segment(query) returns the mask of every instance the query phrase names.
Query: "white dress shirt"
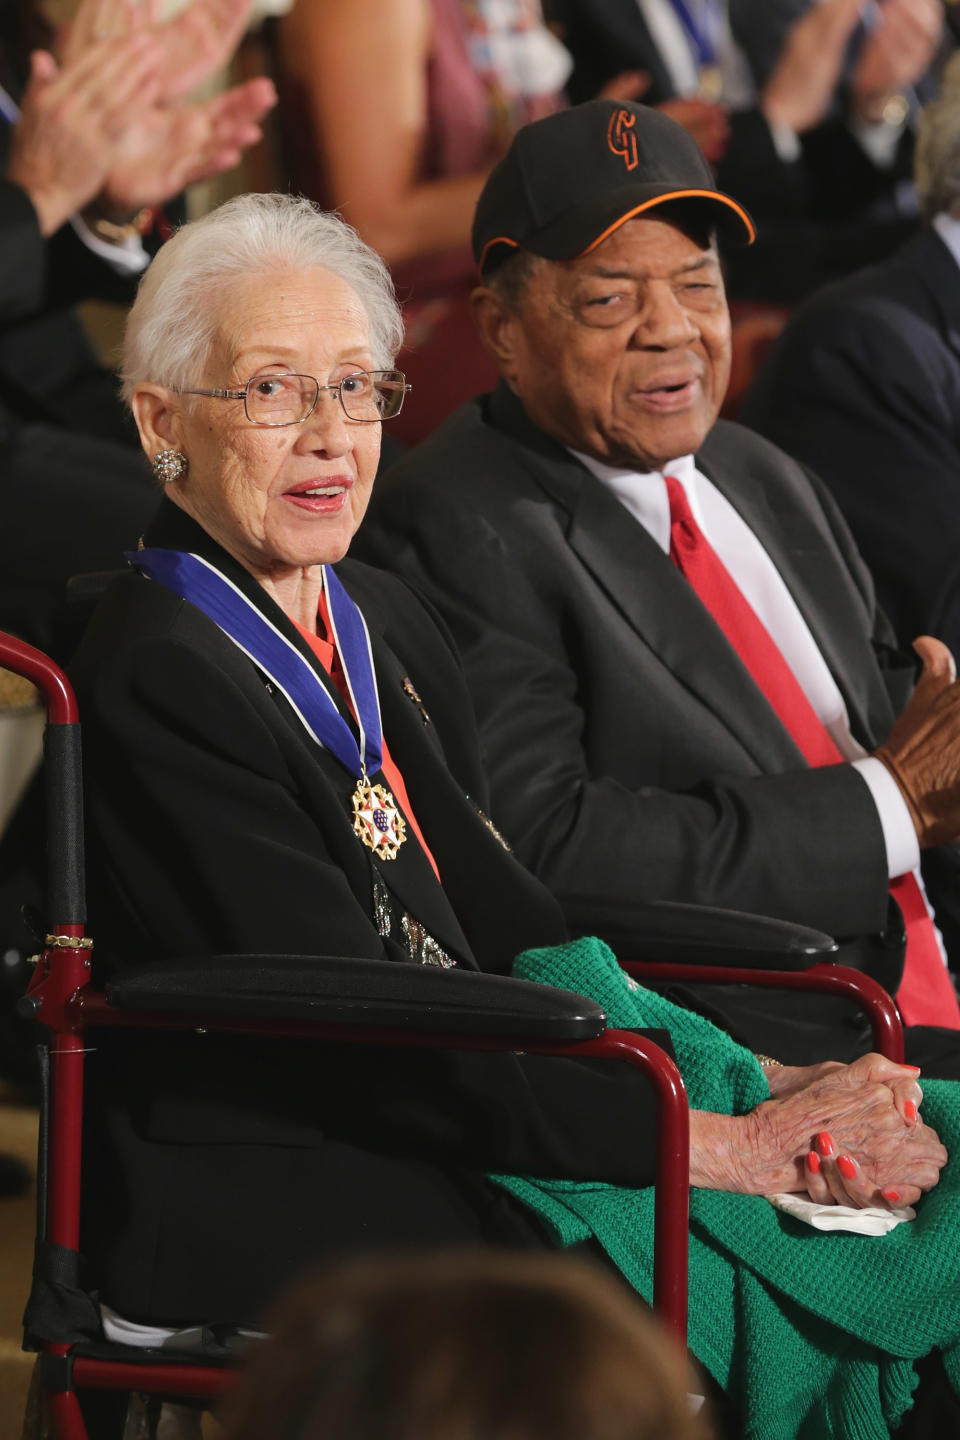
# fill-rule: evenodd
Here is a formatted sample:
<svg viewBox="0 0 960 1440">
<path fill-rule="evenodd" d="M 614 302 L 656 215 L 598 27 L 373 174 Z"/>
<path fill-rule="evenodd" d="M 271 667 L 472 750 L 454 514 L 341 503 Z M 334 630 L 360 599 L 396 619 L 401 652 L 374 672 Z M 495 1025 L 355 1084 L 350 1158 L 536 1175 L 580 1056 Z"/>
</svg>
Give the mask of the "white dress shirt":
<svg viewBox="0 0 960 1440">
<path fill-rule="evenodd" d="M 869 757 L 851 733 L 846 705 L 820 650 L 776 566 L 748 525 L 717 487 L 697 467 L 689 454 L 669 464 L 669 472 L 683 487 L 697 524 L 770 634 L 840 752 L 860 774 L 874 799 L 883 832 L 890 879 L 917 869 L 920 857 L 919 844 L 907 805 L 895 780 L 880 760 Z M 605 464 L 585 454 L 571 451 L 643 526 L 666 555 L 670 548 L 670 511 L 663 472 L 641 473 Z"/>
</svg>

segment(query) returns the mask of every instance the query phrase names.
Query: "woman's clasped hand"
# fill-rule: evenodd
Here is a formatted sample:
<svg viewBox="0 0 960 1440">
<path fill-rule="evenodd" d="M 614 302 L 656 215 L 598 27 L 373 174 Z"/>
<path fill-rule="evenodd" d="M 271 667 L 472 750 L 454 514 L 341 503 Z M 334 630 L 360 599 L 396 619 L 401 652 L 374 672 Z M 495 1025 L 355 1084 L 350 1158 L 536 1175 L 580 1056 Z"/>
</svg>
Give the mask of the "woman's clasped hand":
<svg viewBox="0 0 960 1440">
<path fill-rule="evenodd" d="M 910 1205 L 936 1184 L 948 1156 L 938 1136 L 920 1117 L 921 1090 L 916 1067 L 897 1064 L 878 1054 L 868 1054 L 849 1065 L 829 1063 L 806 1067 L 781 1067 L 767 1072 L 772 1097 L 745 1116 L 724 1117 L 694 1112 L 691 1116 L 691 1177 L 694 1184 L 751 1194 L 806 1191 L 814 1202 L 855 1207 Z"/>
</svg>

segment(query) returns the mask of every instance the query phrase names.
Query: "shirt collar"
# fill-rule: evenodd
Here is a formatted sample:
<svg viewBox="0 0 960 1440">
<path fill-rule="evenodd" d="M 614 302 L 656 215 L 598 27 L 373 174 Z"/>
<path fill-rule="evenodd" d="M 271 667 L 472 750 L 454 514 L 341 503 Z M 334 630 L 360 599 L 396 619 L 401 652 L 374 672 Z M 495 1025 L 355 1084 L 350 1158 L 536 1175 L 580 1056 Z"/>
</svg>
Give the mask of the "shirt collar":
<svg viewBox="0 0 960 1440">
<path fill-rule="evenodd" d="M 670 553 L 670 513 L 663 471 L 642 472 L 622 466 L 614 466 L 568 447 L 570 451 L 628 510 L 644 527 L 664 552 Z M 701 525 L 697 490 L 699 477 L 693 455 L 685 455 L 670 462 L 666 470 L 683 485 L 695 517 Z"/>
</svg>

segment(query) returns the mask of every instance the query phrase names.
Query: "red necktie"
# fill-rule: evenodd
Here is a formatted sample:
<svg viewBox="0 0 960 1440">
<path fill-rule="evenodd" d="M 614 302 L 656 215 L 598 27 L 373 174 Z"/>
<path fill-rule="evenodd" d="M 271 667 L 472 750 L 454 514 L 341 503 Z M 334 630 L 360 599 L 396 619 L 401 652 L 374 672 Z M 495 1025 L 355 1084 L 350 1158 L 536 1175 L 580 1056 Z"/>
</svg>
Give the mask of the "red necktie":
<svg viewBox="0 0 960 1440">
<path fill-rule="evenodd" d="M 670 507 L 670 558 L 695 590 L 810 765 L 816 766 L 841 763 L 845 760 L 771 636 L 695 522 L 683 485 L 667 474 L 666 483 Z M 903 914 L 907 937 L 905 965 L 897 999 L 904 1021 L 910 1025 L 927 1024 L 960 1029 L 960 1005 L 938 946 L 934 928 L 915 876 L 909 873 L 890 882 L 890 890 Z"/>
</svg>

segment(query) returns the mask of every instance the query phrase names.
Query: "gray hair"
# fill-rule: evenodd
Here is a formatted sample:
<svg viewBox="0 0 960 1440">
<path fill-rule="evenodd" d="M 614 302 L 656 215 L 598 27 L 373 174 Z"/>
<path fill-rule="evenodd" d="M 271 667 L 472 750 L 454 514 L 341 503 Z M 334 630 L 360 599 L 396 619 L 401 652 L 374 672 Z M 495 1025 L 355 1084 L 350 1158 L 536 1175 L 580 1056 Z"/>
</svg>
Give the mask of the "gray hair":
<svg viewBox="0 0 960 1440">
<path fill-rule="evenodd" d="M 930 220 L 939 212 L 960 213 L 960 54 L 953 56 L 944 71 L 939 96 L 923 110 L 919 123 L 914 168 L 916 189 L 923 213 Z"/>
<path fill-rule="evenodd" d="M 548 262 L 526 249 L 519 247 L 511 252 L 507 258 L 482 282 L 493 292 L 507 309 L 517 311 L 520 307 L 528 285 L 536 272 Z"/>
<path fill-rule="evenodd" d="M 208 360 L 217 325 L 217 298 L 231 283 L 254 275 L 326 268 L 350 286 L 361 302 L 369 319 L 373 358 L 376 368 L 391 368 L 403 337 L 402 319 L 386 264 L 340 216 L 322 211 L 305 197 L 277 194 L 241 194 L 202 218 L 185 225 L 163 245 L 143 276 L 126 324 L 121 371 L 124 399 L 129 402 L 136 384 L 150 381 L 178 390 L 194 385 Z"/>
</svg>

